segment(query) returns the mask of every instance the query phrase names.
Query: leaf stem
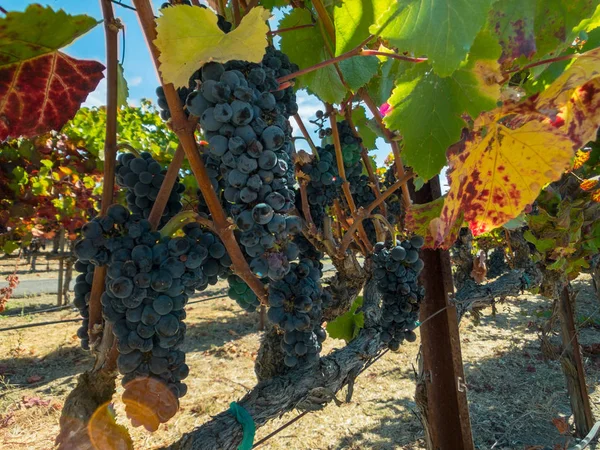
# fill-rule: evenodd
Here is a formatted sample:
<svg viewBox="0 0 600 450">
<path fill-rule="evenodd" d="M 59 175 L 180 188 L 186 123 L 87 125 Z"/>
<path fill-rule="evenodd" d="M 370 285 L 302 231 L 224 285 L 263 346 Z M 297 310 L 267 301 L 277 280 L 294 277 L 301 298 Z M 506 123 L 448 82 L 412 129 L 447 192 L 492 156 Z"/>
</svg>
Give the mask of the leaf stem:
<svg viewBox="0 0 600 450">
<path fill-rule="evenodd" d="M 329 37 L 334 45 L 335 47 L 335 29 L 332 21 L 322 1 L 320 0 L 313 0 L 312 3 Z"/>
<path fill-rule="evenodd" d="M 418 63 L 424 62 L 428 61 L 428 58 L 424 57 L 419 58 L 402 55 L 395 53 L 390 53 L 367 49 L 362 49 L 359 54 L 362 56 L 383 56 L 409 62 Z"/>
<path fill-rule="evenodd" d="M 172 127 L 179 139 L 209 210 L 214 224 L 215 231 L 222 241 L 232 261 L 232 266 L 237 274 L 242 278 L 255 293 L 262 303 L 267 303 L 267 293 L 263 284 L 252 272 L 234 236 L 232 224 L 226 215 L 213 187 L 201 157 L 198 151 L 192 128 L 189 123 L 184 113 L 183 107 L 173 83 L 165 84 L 159 72 L 159 78 L 163 87 L 168 105 L 172 115 Z M 155 69 L 159 68 L 159 52 L 154 43 L 157 36 L 156 25 L 153 17 L 152 8 L 149 0 L 133 0 L 144 35 L 154 61 Z"/>
<path fill-rule="evenodd" d="M 277 80 L 280 84 L 311 72 L 345 60 L 355 56 L 368 56 L 381 55 L 392 58 L 398 59 L 409 62 L 420 63 L 428 60 L 425 58 L 414 58 L 394 53 L 379 52 L 374 50 L 363 49 L 364 44 L 362 42 L 359 46 L 343 54 L 333 58 L 323 61 L 312 66 L 307 67 L 296 72 L 281 77 Z"/>
<path fill-rule="evenodd" d="M 109 207 L 113 202 L 115 179 L 115 172 L 117 148 L 117 77 L 118 55 L 118 37 L 119 27 L 115 25 L 115 18 L 112 3 L 108 0 L 100 0 L 104 21 L 106 49 L 107 55 L 107 67 L 106 71 L 107 81 L 106 126 L 104 153 L 104 165 L 103 188 L 100 215 L 105 215 Z M 90 344 L 93 349 L 102 336 L 102 309 L 100 298 L 104 290 L 106 267 L 95 269 L 93 278 L 89 302 L 89 319 L 88 332 Z"/>
<path fill-rule="evenodd" d="M 295 30 L 314 27 L 316 25 L 313 23 L 309 24 L 306 24 L 289 27 L 277 29 L 278 30 L 273 30 L 268 32 L 268 35 L 276 35 Z"/>
<path fill-rule="evenodd" d="M 501 72 L 504 74 L 514 73 L 528 69 L 534 67 L 560 61 L 572 59 L 581 56 L 581 54 L 577 54 L 564 55 L 535 62 L 524 66 L 520 68 L 513 69 Z"/>
</svg>

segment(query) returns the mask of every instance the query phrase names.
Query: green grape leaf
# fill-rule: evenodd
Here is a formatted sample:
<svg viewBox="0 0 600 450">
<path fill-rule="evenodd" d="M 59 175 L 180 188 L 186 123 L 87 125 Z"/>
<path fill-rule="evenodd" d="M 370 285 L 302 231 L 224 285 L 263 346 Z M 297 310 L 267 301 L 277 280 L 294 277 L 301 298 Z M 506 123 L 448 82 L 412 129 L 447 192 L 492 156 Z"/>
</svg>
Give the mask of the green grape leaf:
<svg viewBox="0 0 600 450">
<path fill-rule="evenodd" d="M 92 18 L 84 15 L 72 16 L 61 10 L 56 12 L 49 8 L 34 4 L 29 6 L 24 12 L 10 12 L 0 19 L 0 141 L 10 137 L 29 137 L 41 134 L 51 130 L 59 130 L 76 112 L 89 93 L 94 90 L 102 77 L 103 65 L 96 61 L 78 60 L 58 51 L 95 26 L 98 22 Z"/>
<path fill-rule="evenodd" d="M 364 314 L 361 310 L 357 315 L 356 310 L 363 305 L 363 296 L 358 296 L 353 303 L 350 310 L 328 323 L 326 328 L 330 337 L 336 339 L 344 339 L 347 343 L 353 340 L 364 326 Z"/>
<path fill-rule="evenodd" d="M 373 56 L 366 57 L 360 56 L 355 56 L 339 63 L 340 69 L 344 78 L 351 90 L 355 92 L 370 81 L 378 72 L 379 62 L 377 58 Z"/>
<path fill-rule="evenodd" d="M 557 54 L 571 44 L 579 32 L 583 30 L 590 30 L 596 27 L 597 18 L 589 18 L 594 11 L 595 0 L 540 0 L 524 2 L 520 0 L 505 0 L 501 2 L 496 2 L 489 16 L 488 28 L 495 31 L 503 51 L 499 62 L 512 61 L 520 57 L 540 59 L 550 53 Z"/>
<path fill-rule="evenodd" d="M 404 147 L 402 152 L 405 163 L 414 168 L 418 175 L 427 180 L 438 174 L 446 162 L 446 149 L 460 139 L 462 129 L 467 125 L 462 116 L 466 114 L 475 119 L 482 111 L 493 109 L 500 95 L 499 85 L 495 81 L 500 72 L 496 60 L 500 53 L 500 47 L 489 33 L 482 32 L 474 44 L 468 61 L 450 77 L 442 78 L 432 71 L 428 64 L 418 64 L 401 77 L 388 102 L 392 108 L 383 121 L 390 130 L 399 130 L 403 137 Z M 491 59 L 477 59 L 485 54 Z"/>
<path fill-rule="evenodd" d="M 127 106 L 127 100 L 129 93 L 128 85 L 126 80 L 124 77 L 123 68 L 121 64 L 117 64 L 117 107 L 123 106 Z"/>
<path fill-rule="evenodd" d="M 363 144 L 367 150 L 372 150 L 376 149 L 376 140 L 378 136 L 375 133 L 369 126 L 368 121 L 364 107 L 360 106 L 352 110 L 352 120 L 361 138 L 362 138 Z"/>
<path fill-rule="evenodd" d="M 3 252 L 7 254 L 11 254 L 11 253 L 19 248 L 19 244 L 15 241 L 10 240 L 6 242 L 5 242 L 2 248 Z"/>
<path fill-rule="evenodd" d="M 569 46 L 581 31 L 586 27 L 587 21 L 583 20 L 592 16 L 597 6 L 597 0 L 537 0 L 536 9 L 535 25 L 536 45 L 537 51 L 536 56 L 540 59 L 546 55 L 553 53 L 558 53 Z"/>
<path fill-rule="evenodd" d="M 375 100 L 378 105 L 385 103 L 389 98 L 395 85 L 397 79 L 407 70 L 413 66 L 414 64 L 393 58 L 378 56 L 378 59 L 383 62 L 380 66 L 380 74 L 372 79 L 367 88 L 371 97 Z M 380 45 L 379 51 L 388 52 L 392 51 Z"/>
<path fill-rule="evenodd" d="M 289 5 L 289 2 L 286 0 L 262 0 L 260 4 L 265 8 L 272 10 L 272 9 L 277 8 L 282 8 Z"/>
<path fill-rule="evenodd" d="M 355 48 L 369 36 L 369 27 L 375 23 L 376 19 L 384 13 L 389 6 L 388 0 L 345 0 L 336 4 L 333 11 L 336 39 L 336 49 L 335 56 L 338 56 Z"/>
<path fill-rule="evenodd" d="M 376 24 L 370 27 L 370 33 L 380 36 L 402 52 L 407 51 L 417 56 L 427 56 L 436 73 L 442 76 L 447 76 L 453 73 L 460 65 L 467 55 L 477 35 L 484 24 L 490 7 L 494 0 L 395 0 L 388 10 L 379 17 Z"/>
<path fill-rule="evenodd" d="M 66 46 L 98 24 L 94 18 L 84 15 L 72 16 L 61 10 L 55 12 L 49 7 L 43 7 L 37 4 L 32 4 L 23 12 L 10 11 L 0 22 L 0 66 L 14 63 L 34 58 L 54 51 Z"/>
<path fill-rule="evenodd" d="M 330 59 L 325 49 L 323 38 L 317 27 L 311 27 L 286 32 L 281 35 L 281 51 L 288 55 L 290 60 L 298 65 L 301 69 L 312 66 L 320 62 Z M 308 73 L 297 78 L 295 85 L 299 88 L 305 87 L 310 92 L 315 94 L 323 101 L 331 103 L 338 103 L 342 101 L 346 93 L 346 89 L 342 83 L 334 66 L 330 65 L 324 68 Z M 309 10 L 295 8 L 279 22 L 280 29 L 313 23 Z"/>
</svg>

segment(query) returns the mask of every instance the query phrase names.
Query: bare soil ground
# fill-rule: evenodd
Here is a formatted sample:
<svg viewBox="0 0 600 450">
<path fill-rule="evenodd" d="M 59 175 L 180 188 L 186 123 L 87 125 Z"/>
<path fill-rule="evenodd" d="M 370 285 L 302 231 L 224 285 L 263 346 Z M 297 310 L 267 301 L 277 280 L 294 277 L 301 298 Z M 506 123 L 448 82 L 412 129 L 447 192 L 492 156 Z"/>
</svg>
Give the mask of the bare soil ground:
<svg viewBox="0 0 600 450">
<path fill-rule="evenodd" d="M 576 442 L 571 438 L 560 434 L 552 419 L 563 418 L 572 426 L 564 379 L 558 361 L 545 359 L 540 349 L 538 327 L 548 319 L 551 302 L 540 297 L 527 295 L 499 304 L 495 315 L 487 308 L 479 320 L 467 316 L 461 323 L 462 348 L 475 444 L 477 449 L 524 449 L 563 448 Z M 352 402 L 341 406 L 330 405 L 321 411 L 309 414 L 268 441 L 261 448 L 282 450 L 397 449 L 424 449 L 422 427 L 415 413 L 414 392 L 414 370 L 419 343 L 404 345 L 399 353 L 388 353 L 358 378 Z M 79 348 L 76 334 L 77 322 L 0 333 L 0 448 L 23 449 L 50 449 L 57 434 L 60 411 L 67 395 L 75 385 L 77 375 L 90 367 L 91 357 Z M 188 309 L 188 333 L 185 346 L 190 371 L 188 395 L 182 399 L 182 408 L 173 420 L 152 434 L 136 429 L 131 429 L 137 449 L 152 449 L 175 441 L 185 432 L 209 420 L 211 416 L 227 408 L 230 402 L 239 398 L 255 384 L 253 366 L 260 335 L 257 331 L 258 315 L 245 313 L 230 299 L 222 298 L 190 305 Z M 600 343 L 600 303 L 594 294 L 589 276 L 583 276 L 573 284 L 579 290 L 577 311 L 581 343 L 589 346 Z M 592 351 L 585 356 L 586 374 L 595 416 L 600 420 L 600 356 L 594 356 Z M 0 328 L 21 324 L 78 317 L 75 311 L 64 310 L 43 314 L 0 317 Z M 54 295 L 9 302 L 10 308 L 19 308 L 25 304 L 54 305 Z M 297 415 L 292 412 L 258 430 L 256 440 L 261 438 Z M 325 352 L 344 345 L 343 341 L 327 339 Z M 115 407 L 122 419 L 122 405 L 117 395 Z M 214 286 L 205 296 L 214 295 L 223 286 Z M 559 337 L 553 337 L 553 343 L 560 345 Z"/>
</svg>

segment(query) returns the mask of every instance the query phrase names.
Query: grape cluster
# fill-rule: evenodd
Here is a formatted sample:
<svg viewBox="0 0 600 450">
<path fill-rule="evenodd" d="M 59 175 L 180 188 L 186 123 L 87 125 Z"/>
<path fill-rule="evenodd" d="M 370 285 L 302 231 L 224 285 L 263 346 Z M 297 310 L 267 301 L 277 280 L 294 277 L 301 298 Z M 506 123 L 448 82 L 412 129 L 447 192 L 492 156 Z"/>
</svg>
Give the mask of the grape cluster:
<svg viewBox="0 0 600 450">
<path fill-rule="evenodd" d="M 424 296 L 424 288 L 418 284 L 418 276 L 424 266 L 423 262 L 419 257 L 419 250 L 424 244 L 424 239 L 420 236 L 414 236 L 409 240 L 405 240 L 391 248 L 380 242 L 375 245 L 372 258 L 374 265 L 373 275 L 377 283 L 377 289 L 383 296 L 382 315 L 382 328 L 381 339 L 391 350 L 396 351 L 405 339 L 410 342 L 414 342 L 416 338 L 414 330 L 417 326 L 418 313 L 420 304 Z"/>
<path fill-rule="evenodd" d="M 80 274 L 75 278 L 74 293 L 74 299 L 73 303 L 78 310 L 82 318 L 82 324 L 77 331 L 77 334 L 81 341 L 81 347 L 85 350 L 89 350 L 89 337 L 88 333 L 89 303 L 95 266 L 89 262 L 79 260 L 74 263 L 75 270 Z"/>
<path fill-rule="evenodd" d="M 387 211 L 387 219 L 391 224 L 395 224 L 401 221 L 403 212 L 402 203 L 402 191 L 399 189 L 385 200 Z M 386 170 L 382 185 L 387 189 L 392 186 L 397 180 L 396 176 L 395 163 Z"/>
<path fill-rule="evenodd" d="M 321 326 L 322 308 L 324 293 L 320 283 L 321 274 L 318 264 L 312 260 L 305 258 L 296 263 L 292 263 L 289 271 L 282 280 L 276 281 L 269 284 L 269 303 L 268 318 L 285 331 L 281 346 L 285 353 L 284 362 L 288 367 L 294 367 L 298 365 L 309 365 L 318 361 L 321 344 L 326 338 L 325 330 Z"/>
<path fill-rule="evenodd" d="M 327 145 L 323 148 L 318 148 L 318 157 L 311 162 L 301 166 L 302 172 L 309 176 L 309 181 L 306 188 L 311 217 L 315 225 L 319 228 L 323 227 L 323 222 L 328 209 L 333 203 L 335 199 L 339 197 L 342 180 L 339 175 L 335 159 L 335 151 L 333 145 Z"/>
<path fill-rule="evenodd" d="M 103 318 L 112 325 L 113 333 L 117 339 L 118 358 L 117 367 L 123 375 L 124 399 L 132 397 L 127 385 L 139 378 L 154 378 L 163 382 L 177 399 L 185 395 L 187 388 L 182 381 L 189 372 L 183 351 L 179 350 L 184 338 L 186 329 L 184 307 L 192 293 L 206 289 L 209 283 L 215 283 L 218 276 L 226 273 L 231 262 L 226 255 L 225 249 L 212 233 L 203 231 L 195 222 L 184 227 L 185 236 L 170 238 L 151 231 L 149 221 L 128 214 L 127 210 L 119 205 L 112 205 L 106 214 L 114 219 L 116 233 L 106 237 L 112 250 L 107 270 L 106 289 L 101 298 Z M 126 408 L 133 424 L 142 424 L 153 432 L 158 424 L 140 417 L 136 407 Z M 155 400 L 149 400 L 159 411 L 160 423 L 169 419 L 176 410 L 167 405 L 155 404 Z M 137 404 L 146 402 L 145 397 L 137 398 Z"/>
<path fill-rule="evenodd" d="M 116 170 L 116 179 L 118 186 L 126 190 L 126 198 L 129 211 L 144 218 L 148 218 L 166 174 L 167 170 L 162 168 L 160 164 L 152 158 L 151 154 L 147 152 L 142 152 L 139 158 L 129 153 L 123 153 L 118 156 Z M 169 219 L 182 210 L 181 194 L 186 190 L 183 184 L 176 182 L 173 187 L 160 222 L 160 226 L 164 225 Z"/>
<path fill-rule="evenodd" d="M 505 252 L 503 247 L 496 247 L 491 253 L 486 264 L 487 268 L 486 276 L 490 279 L 498 277 L 510 269 L 506 261 L 505 256 Z"/>
<path fill-rule="evenodd" d="M 197 81 L 201 79 L 200 71 L 197 71 L 189 78 L 188 87 L 181 87 L 177 89 L 178 96 L 182 104 L 185 104 L 189 94 L 195 90 L 197 85 Z M 171 117 L 171 115 L 166 98 L 163 87 L 159 86 L 156 90 L 157 99 L 157 103 L 160 109 L 160 116 L 164 121 L 168 121 Z M 226 20 L 224 16 L 217 14 L 218 19 L 217 24 L 219 28 L 225 33 L 230 33 L 232 26 L 232 24 Z M 174 6 L 168 3 L 163 3 L 161 9 Z M 190 0 L 184 0 L 184 4 L 188 6 L 192 6 Z M 185 111 L 186 116 L 189 116 L 190 112 L 187 108 Z M 208 8 L 204 5 L 200 5 L 201 8 Z"/>
<path fill-rule="evenodd" d="M 112 325 L 112 331 L 117 340 L 117 367 L 123 375 L 124 397 L 127 413 L 134 425 L 143 425 L 152 431 L 175 414 L 178 406 L 177 399 L 186 394 L 187 386 L 181 381 L 189 374 L 184 352 L 179 349 L 183 341 L 186 329 L 184 308 L 190 296 L 229 274 L 231 261 L 223 245 L 213 233 L 202 230 L 196 222 L 183 226 L 184 236 L 171 238 L 152 230 L 149 222 L 120 205 L 116 204 L 109 207 L 105 216 L 96 218 L 82 228 L 83 238 L 75 244 L 75 250 L 79 258 L 76 269 L 87 272 L 79 276 L 76 283 L 76 295 L 83 295 L 82 300 L 75 300 L 85 318 L 89 294 L 91 280 L 94 265 L 100 265 L 98 255 L 103 255 L 102 261 L 107 267 L 105 290 L 101 297 L 103 319 Z M 144 378 L 161 381 L 163 392 L 146 392 L 141 397 L 137 391 Z M 82 346 L 88 336 L 86 319 L 81 330 Z M 155 411 L 152 417 L 147 416 L 148 411 Z M 165 395 L 166 388 L 171 394 Z"/>
<path fill-rule="evenodd" d="M 247 284 L 238 276 L 232 274 L 227 279 L 229 285 L 228 296 L 237 302 L 240 307 L 246 311 L 253 312 L 260 306 L 260 302 L 257 296 Z"/>
<path fill-rule="evenodd" d="M 301 259 L 308 259 L 312 260 L 319 270 L 322 277 L 323 264 L 321 262 L 322 257 L 323 259 L 324 254 L 315 248 L 313 244 L 302 234 L 298 234 L 294 239 L 295 243 L 298 247 Z"/>
<path fill-rule="evenodd" d="M 197 117 L 208 141 L 208 152 L 205 157 L 213 184 L 237 227 L 236 234 L 250 262 L 250 267 L 257 276 L 278 280 L 289 271 L 289 262 L 297 257 L 298 251 L 290 238 L 299 232 L 302 224 L 298 217 L 285 217 L 293 208 L 295 200 L 291 136 L 291 127 L 286 117 L 298 110 L 291 88 L 278 91 L 277 76 L 294 68 L 284 54 L 269 48 L 261 64 L 254 64 L 233 60 L 225 64 L 209 63 L 201 67 L 201 87 L 189 95 L 186 103 L 189 111 Z M 200 210 L 205 202 L 200 199 Z"/>
</svg>

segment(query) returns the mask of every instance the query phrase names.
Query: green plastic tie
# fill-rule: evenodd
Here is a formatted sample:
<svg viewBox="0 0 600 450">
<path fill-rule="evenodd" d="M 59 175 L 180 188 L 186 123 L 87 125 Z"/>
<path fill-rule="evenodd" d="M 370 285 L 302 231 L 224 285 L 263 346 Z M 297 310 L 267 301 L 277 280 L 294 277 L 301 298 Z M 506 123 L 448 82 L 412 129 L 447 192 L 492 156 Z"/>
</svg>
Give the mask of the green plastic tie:
<svg viewBox="0 0 600 450">
<path fill-rule="evenodd" d="M 252 446 L 253 446 L 256 428 L 253 420 L 251 416 L 245 408 L 235 402 L 231 402 L 229 411 L 236 419 L 241 425 L 243 429 L 243 438 L 241 444 L 237 448 L 237 450 L 251 450 Z"/>
<path fill-rule="evenodd" d="M 416 322 L 415 320 L 415 324 L 417 328 L 421 325 L 421 322 L 417 320 Z"/>
<path fill-rule="evenodd" d="M 524 279 L 526 284 L 526 288 L 529 288 L 531 283 L 529 277 L 528 278 L 527 274 L 523 273 L 523 275 L 522 275 Z"/>
</svg>

